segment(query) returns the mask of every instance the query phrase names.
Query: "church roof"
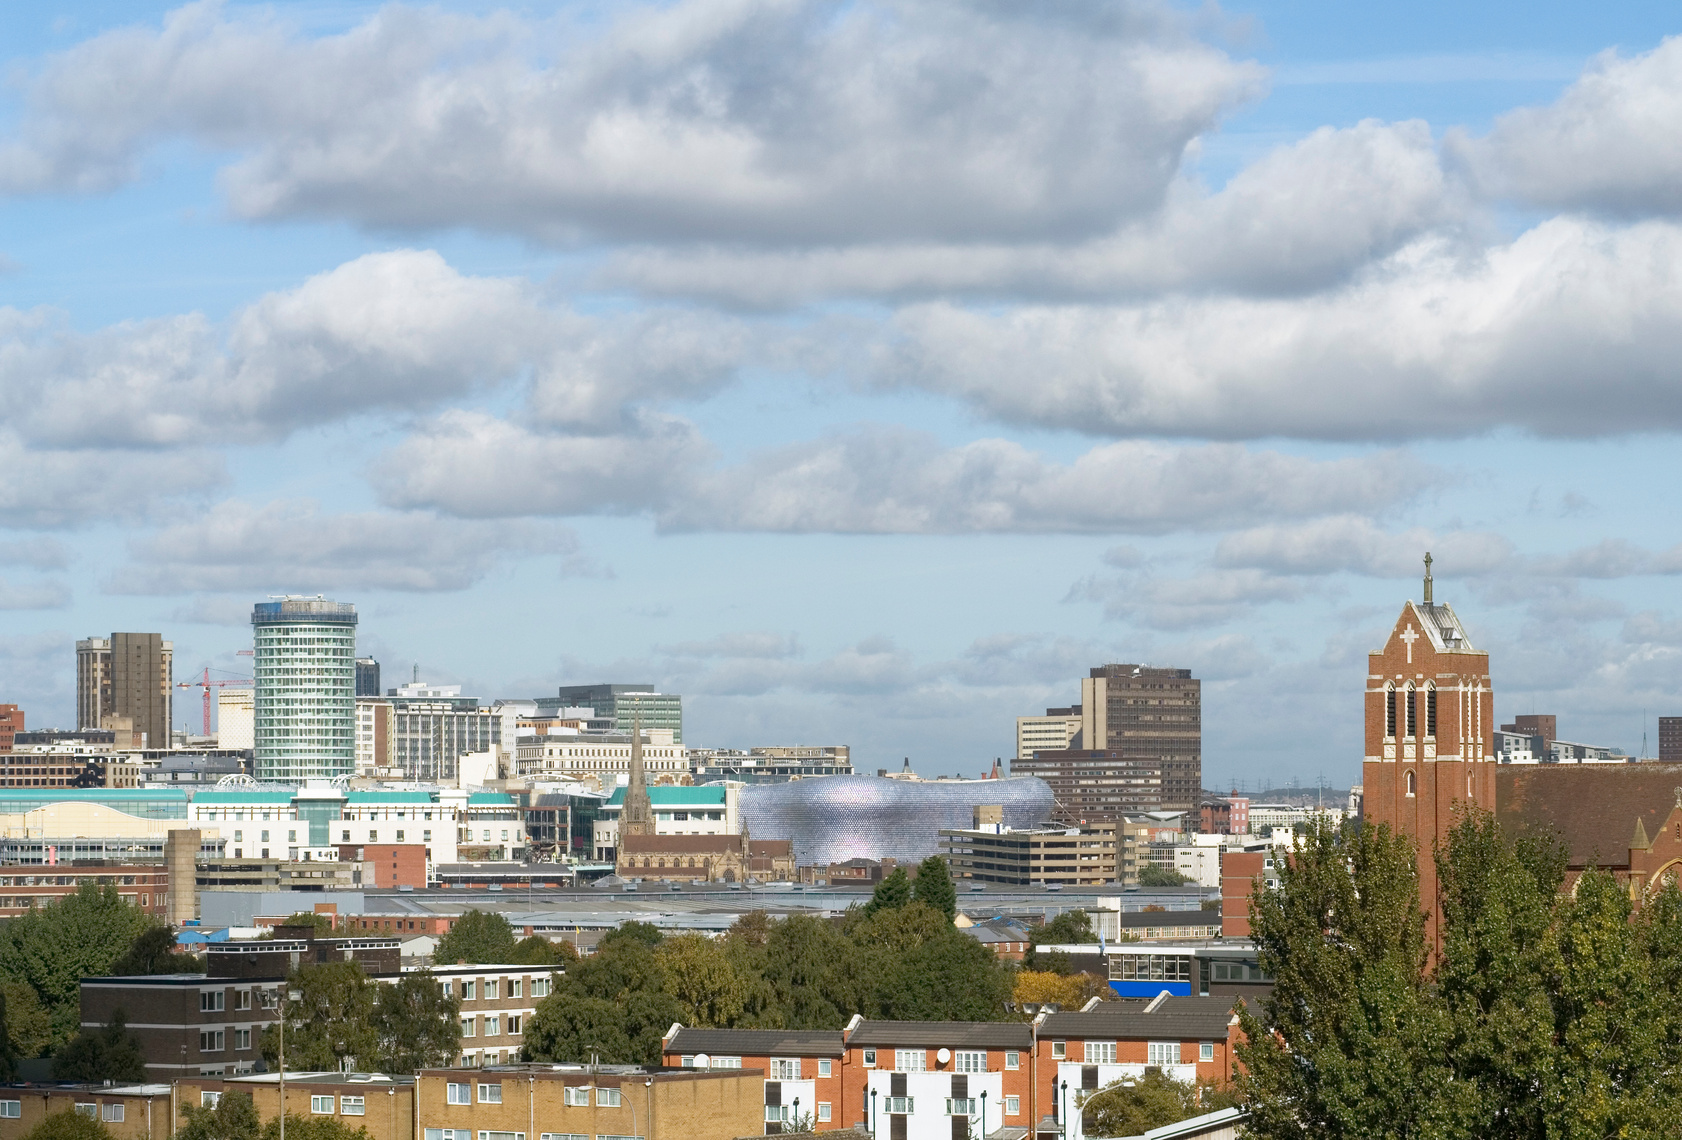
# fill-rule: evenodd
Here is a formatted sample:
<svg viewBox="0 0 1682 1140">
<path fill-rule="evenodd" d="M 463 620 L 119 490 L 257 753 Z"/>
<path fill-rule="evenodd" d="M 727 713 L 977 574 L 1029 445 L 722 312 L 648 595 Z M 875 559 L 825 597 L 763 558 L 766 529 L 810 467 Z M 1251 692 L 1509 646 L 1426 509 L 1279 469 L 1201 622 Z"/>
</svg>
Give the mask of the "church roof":
<svg viewBox="0 0 1682 1140">
<path fill-rule="evenodd" d="M 1410 603 L 1410 607 L 1419 615 L 1421 628 L 1437 651 L 1477 652 L 1453 608 L 1445 603 Z"/>
<path fill-rule="evenodd" d="M 1496 772 L 1496 816 L 1509 834 L 1525 830 L 1556 834 L 1566 845 L 1572 866 L 1626 864 L 1634 821 L 1648 837 L 1660 833 L 1682 794 L 1682 765 L 1646 762 L 1621 765 L 1500 765 Z"/>
</svg>

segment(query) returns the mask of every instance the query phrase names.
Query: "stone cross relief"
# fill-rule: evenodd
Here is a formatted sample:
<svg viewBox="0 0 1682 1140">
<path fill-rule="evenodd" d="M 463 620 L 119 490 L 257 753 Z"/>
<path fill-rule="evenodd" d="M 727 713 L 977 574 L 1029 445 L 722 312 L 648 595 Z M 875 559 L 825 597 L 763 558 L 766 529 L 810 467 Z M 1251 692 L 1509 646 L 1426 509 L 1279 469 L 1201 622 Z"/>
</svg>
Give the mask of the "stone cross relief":
<svg viewBox="0 0 1682 1140">
<path fill-rule="evenodd" d="M 1407 663 L 1412 664 L 1412 653 L 1414 641 L 1421 635 L 1413 630 L 1410 623 L 1399 636 L 1406 644 L 1407 658 L 1406 656 Z"/>
</svg>

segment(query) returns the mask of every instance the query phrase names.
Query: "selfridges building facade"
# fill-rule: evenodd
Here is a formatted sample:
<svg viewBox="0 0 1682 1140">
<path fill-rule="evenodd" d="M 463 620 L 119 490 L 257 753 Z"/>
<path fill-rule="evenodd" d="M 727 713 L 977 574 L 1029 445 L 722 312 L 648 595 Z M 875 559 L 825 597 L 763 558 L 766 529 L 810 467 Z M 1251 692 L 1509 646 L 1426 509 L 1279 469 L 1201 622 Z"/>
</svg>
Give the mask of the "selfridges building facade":
<svg viewBox="0 0 1682 1140">
<path fill-rule="evenodd" d="M 1053 797 L 1048 784 L 1035 777 L 977 780 L 914 780 L 860 776 L 839 776 L 742 787 L 740 805 L 741 820 L 752 839 L 792 839 L 796 862 L 803 865 L 841 862 L 852 858 L 918 860 L 937 853 L 939 830 L 971 827 L 977 806 L 999 805 L 1005 826 L 1018 829 L 1040 826 L 1052 817 Z"/>
</svg>

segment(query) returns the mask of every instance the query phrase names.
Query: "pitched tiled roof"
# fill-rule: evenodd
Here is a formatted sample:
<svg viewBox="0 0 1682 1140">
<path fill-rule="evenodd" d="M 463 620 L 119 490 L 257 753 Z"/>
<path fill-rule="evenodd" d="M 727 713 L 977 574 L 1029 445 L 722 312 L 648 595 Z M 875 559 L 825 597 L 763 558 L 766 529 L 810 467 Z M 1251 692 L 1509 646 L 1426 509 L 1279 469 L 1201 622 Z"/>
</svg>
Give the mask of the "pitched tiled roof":
<svg viewBox="0 0 1682 1140">
<path fill-rule="evenodd" d="M 1565 842 L 1572 864 L 1581 866 L 1593 861 L 1601 866 L 1627 866 L 1629 845 L 1638 819 L 1649 837 L 1660 832 L 1677 801 L 1676 787 L 1682 786 L 1682 765 L 1647 763 L 1613 765 L 1500 765 L 1496 773 L 1496 816 L 1509 834 L 1527 831 L 1555 834 Z"/>
<path fill-rule="evenodd" d="M 848 1039 L 849 1046 L 898 1047 L 962 1047 L 1016 1049 L 1029 1049 L 1032 1043 L 1032 1032 L 1029 1024 L 1008 1022 L 990 1023 L 946 1021 L 924 1022 L 896 1021 L 863 1021 Z"/>
<path fill-rule="evenodd" d="M 1102 1002 L 1090 1012 L 1067 1012 L 1051 1014 L 1042 1023 L 1039 1033 L 1040 1038 L 1064 1038 L 1085 1039 L 1108 1038 L 1131 1040 L 1157 1038 L 1200 1039 L 1225 1039 L 1233 1015 L 1234 999 L 1230 997 L 1174 997 L 1163 1000 L 1152 1012 L 1146 1012 L 1150 1002 L 1141 1000 Z"/>
<path fill-rule="evenodd" d="M 704 1053 L 715 1056 L 773 1057 L 840 1057 L 844 1054 L 843 1035 L 839 1030 L 774 1030 L 681 1028 L 666 1046 L 666 1051 L 687 1054 Z"/>
</svg>

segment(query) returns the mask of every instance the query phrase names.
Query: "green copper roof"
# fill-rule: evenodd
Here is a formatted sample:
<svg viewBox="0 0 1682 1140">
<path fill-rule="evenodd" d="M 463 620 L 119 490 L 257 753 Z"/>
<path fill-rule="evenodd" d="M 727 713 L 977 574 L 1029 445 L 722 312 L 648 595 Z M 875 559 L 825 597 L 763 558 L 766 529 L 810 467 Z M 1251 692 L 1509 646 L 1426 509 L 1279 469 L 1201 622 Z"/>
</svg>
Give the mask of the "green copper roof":
<svg viewBox="0 0 1682 1140">
<path fill-rule="evenodd" d="M 721 807 L 725 804 L 725 788 L 720 786 L 685 787 L 677 786 L 649 786 L 647 790 L 651 805 L 657 808 L 662 807 L 714 806 Z M 608 802 L 608 806 L 623 806 L 626 788 L 618 787 Z"/>
<path fill-rule="evenodd" d="M 470 794 L 468 802 L 469 806 L 515 806 L 515 801 L 512 796 L 502 793 L 480 792 Z"/>
</svg>

